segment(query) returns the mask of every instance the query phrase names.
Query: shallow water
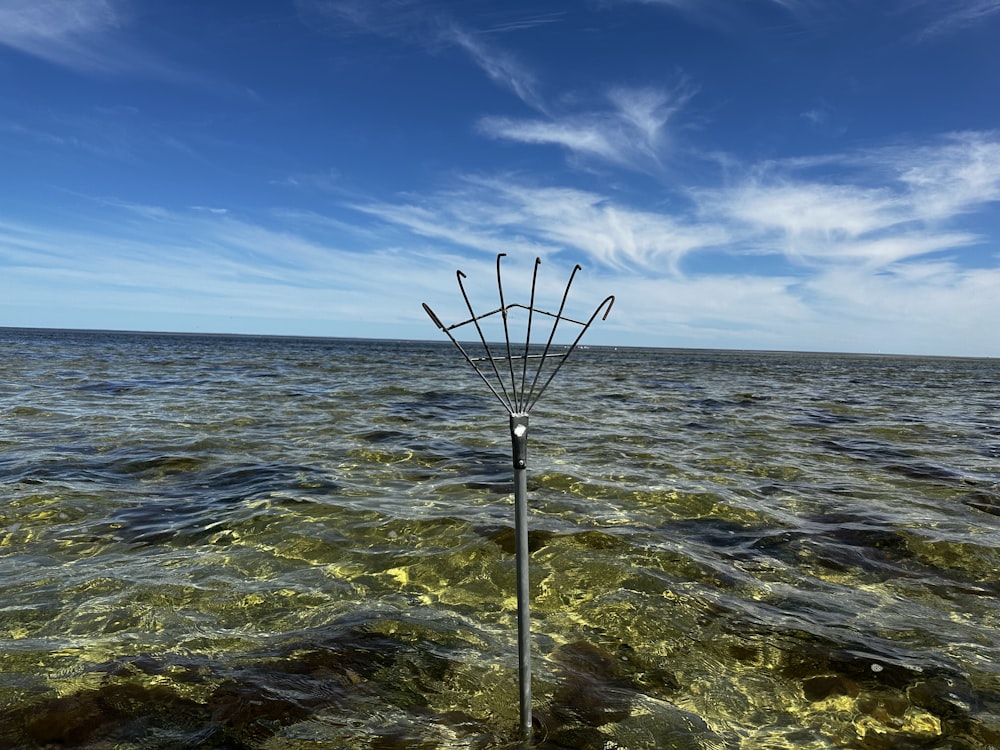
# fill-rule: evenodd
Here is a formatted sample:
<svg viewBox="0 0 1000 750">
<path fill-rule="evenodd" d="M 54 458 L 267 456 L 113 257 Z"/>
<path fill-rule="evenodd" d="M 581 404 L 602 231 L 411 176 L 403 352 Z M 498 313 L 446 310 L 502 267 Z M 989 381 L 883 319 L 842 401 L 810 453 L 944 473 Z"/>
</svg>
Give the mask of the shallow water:
<svg viewBox="0 0 1000 750">
<path fill-rule="evenodd" d="M 511 458 L 506 414 L 449 344 L 0 330 L 0 748 L 486 748 L 514 746 L 517 709 Z M 529 443 L 535 691 L 540 748 L 1000 748 L 1000 360 L 594 348 L 577 352 L 532 412 Z"/>
</svg>

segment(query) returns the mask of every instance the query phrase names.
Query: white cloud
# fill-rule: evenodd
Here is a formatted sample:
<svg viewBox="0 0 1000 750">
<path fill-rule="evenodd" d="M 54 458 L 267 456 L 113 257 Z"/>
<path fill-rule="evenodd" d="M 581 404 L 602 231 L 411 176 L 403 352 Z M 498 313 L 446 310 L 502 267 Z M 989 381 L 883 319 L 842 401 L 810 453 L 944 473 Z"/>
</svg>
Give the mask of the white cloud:
<svg viewBox="0 0 1000 750">
<path fill-rule="evenodd" d="M 484 40 L 457 26 L 451 25 L 447 35 L 460 47 L 468 53 L 473 60 L 487 75 L 496 84 L 511 91 L 528 105 L 544 111 L 545 105 L 537 90 L 539 86 L 534 75 L 511 54 L 487 44 Z"/>
<path fill-rule="evenodd" d="M 721 246 L 729 237 L 724 228 L 627 207 L 597 194 L 577 189 L 537 187 L 502 179 L 466 180 L 462 189 L 424 198 L 419 205 L 375 203 L 356 206 L 361 210 L 426 237 L 441 239 L 490 253 L 509 248 L 545 256 L 563 251 L 581 252 L 597 263 L 615 269 L 644 268 L 673 273 L 686 254 L 700 249 Z"/>
<path fill-rule="evenodd" d="M 765 182 L 750 180 L 737 187 L 715 191 L 710 210 L 763 230 L 776 230 L 788 236 L 797 237 L 810 234 L 826 237 L 853 237 L 908 221 L 911 217 L 903 211 L 898 196 L 888 189 L 778 179 Z"/>
<path fill-rule="evenodd" d="M 604 289 L 620 293 L 614 318 L 629 322 L 609 324 L 621 340 L 635 343 L 669 330 L 672 342 L 690 345 L 967 354 L 1000 353 L 1000 331 L 986 323 L 1000 316 L 1000 250 L 963 225 L 965 215 L 981 212 L 1000 198 L 1000 164 L 994 155 L 1000 140 L 994 132 L 951 135 L 931 142 L 743 167 L 747 178 L 693 194 L 692 204 L 673 202 L 671 210 L 641 209 L 592 191 L 531 185 L 509 178 L 469 179 L 453 189 L 393 204 L 372 203 L 358 207 L 401 230 L 479 250 L 485 257 L 498 250 L 565 260 L 581 253 L 585 265 L 604 269 L 581 283 L 587 297 L 599 297 Z M 959 334 L 981 319 L 984 333 L 975 340 L 963 340 Z M 687 263 L 708 256 L 711 262 Z"/>
<path fill-rule="evenodd" d="M 323 30 L 340 34 L 360 31 L 419 45 L 433 54 L 452 46 L 460 49 L 497 85 L 510 91 L 531 107 L 544 111 L 544 102 L 538 91 L 538 82 L 532 71 L 512 54 L 487 40 L 484 35 L 527 28 L 556 21 L 558 15 L 519 17 L 499 25 L 495 24 L 481 32 L 466 24 L 460 24 L 449 10 L 438 4 L 414 0 L 398 0 L 389 3 L 376 0 L 296 0 L 299 11 L 307 20 L 307 25 L 314 26 L 307 19 L 317 17 L 335 20 L 337 26 Z"/>
<path fill-rule="evenodd" d="M 674 203 L 671 211 L 640 209 L 604 195 L 578 189 L 530 185 L 510 178 L 468 179 L 452 190 L 394 203 L 372 202 L 354 204 L 356 208 L 412 233 L 489 253 L 503 246 L 545 255 L 565 251 L 578 252 L 607 267 L 682 276 L 686 259 L 699 253 L 724 250 L 734 256 L 782 256 L 800 269 L 833 264 L 865 269 L 871 272 L 926 256 L 962 253 L 985 242 L 983 236 L 950 225 L 1000 199 L 1000 138 L 992 133 L 954 135 L 937 142 L 905 148 L 897 147 L 745 168 L 750 176 L 720 187 L 692 192 L 694 204 Z"/>
<path fill-rule="evenodd" d="M 932 17 L 920 35 L 922 39 L 930 39 L 984 24 L 992 17 L 1000 14 L 1000 0 L 932 0 L 926 4 Z"/>
<path fill-rule="evenodd" d="M 127 48 L 116 37 L 126 22 L 119 3 L 114 0 L 6 0 L 0 7 L 0 43 L 24 53 L 58 65 L 87 72 L 122 73 L 152 68 L 151 59 Z"/>
<path fill-rule="evenodd" d="M 658 171 L 669 140 L 668 125 L 691 97 L 692 91 L 682 84 L 674 92 L 651 88 L 615 88 L 608 92 L 606 99 L 608 106 L 599 110 L 550 116 L 546 119 L 521 119 L 502 117 L 485 117 L 479 123 L 480 130 L 491 137 L 532 144 L 561 146 L 577 157 L 595 159 L 642 172 L 653 173 Z"/>
<path fill-rule="evenodd" d="M 703 214 L 716 220 L 737 223 L 731 231 L 773 252 L 780 252 L 797 261 L 820 262 L 845 262 L 877 267 L 933 253 L 963 250 L 984 241 L 973 232 L 950 229 L 947 225 L 1000 200 L 1000 136 L 995 133 L 960 133 L 933 142 L 769 164 L 753 176 L 723 188 L 704 190 L 696 194 Z"/>
<path fill-rule="evenodd" d="M 819 298 L 817 304 L 836 314 L 836 322 L 842 342 L 839 348 L 851 351 L 1000 355 L 1000 328 L 992 324 L 1000 315 L 1000 269 L 964 269 L 950 262 L 917 262 L 895 266 L 888 272 L 874 274 L 847 267 L 826 270 L 809 282 L 809 292 Z"/>
<path fill-rule="evenodd" d="M 316 334 L 359 336 L 359 326 L 370 320 L 389 336 L 393 326 L 427 322 L 414 291 L 450 293 L 456 258 L 445 254 L 432 257 L 385 247 L 358 253 L 307 239 L 303 234 L 204 211 L 178 212 L 155 206 L 108 203 L 107 223 L 92 229 L 58 229 L 0 220 L 0 308 L 35 311 L 41 317 L 51 308 L 73 310 L 73 318 L 48 325 L 125 328 L 137 315 L 157 320 L 159 329 L 177 330 L 169 321 L 193 316 L 218 320 L 229 331 L 296 333 L 309 326 Z"/>
<path fill-rule="evenodd" d="M 745 25 L 747 7 L 755 4 L 764 7 L 775 7 L 787 13 L 802 16 L 824 8 L 817 0 L 751 0 L 747 2 L 737 3 L 730 0 L 614 0 L 615 2 L 658 6 L 681 13 L 700 23 L 714 26 L 734 29 Z"/>
<path fill-rule="evenodd" d="M 8 0 L 0 6 L 0 43 L 26 53 L 61 65 L 91 69 L 104 69 L 107 63 L 100 47 L 100 41 L 120 24 L 119 14 L 109 0 Z"/>
<path fill-rule="evenodd" d="M 917 210 L 927 218 L 945 218 L 978 208 L 984 203 L 1000 201 L 1000 132 L 987 133 L 954 133 L 945 139 L 944 143 L 907 149 L 894 149 L 887 152 L 886 162 L 899 173 L 899 179 L 909 190 Z"/>
<path fill-rule="evenodd" d="M 138 43 L 127 34 L 132 19 L 127 0 L 3 0 L 0 4 L 0 44 L 54 64 L 82 73 L 134 76 L 147 76 L 181 83 L 219 86 L 199 75 L 185 70 L 160 58 L 147 45 Z"/>
</svg>

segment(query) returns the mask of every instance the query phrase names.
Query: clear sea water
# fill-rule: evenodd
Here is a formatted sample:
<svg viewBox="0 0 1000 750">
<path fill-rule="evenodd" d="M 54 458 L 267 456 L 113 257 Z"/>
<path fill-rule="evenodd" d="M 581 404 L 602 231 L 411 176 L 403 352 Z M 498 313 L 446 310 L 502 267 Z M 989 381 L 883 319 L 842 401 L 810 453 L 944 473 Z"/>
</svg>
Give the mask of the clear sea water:
<svg viewBox="0 0 1000 750">
<path fill-rule="evenodd" d="M 517 696 L 511 455 L 507 416 L 450 344 L 0 329 L 0 748 L 487 748 L 516 746 Z M 594 348 L 577 351 L 531 414 L 529 481 L 537 747 L 588 748 L 992 748 L 1000 740 L 1000 360 Z"/>
</svg>

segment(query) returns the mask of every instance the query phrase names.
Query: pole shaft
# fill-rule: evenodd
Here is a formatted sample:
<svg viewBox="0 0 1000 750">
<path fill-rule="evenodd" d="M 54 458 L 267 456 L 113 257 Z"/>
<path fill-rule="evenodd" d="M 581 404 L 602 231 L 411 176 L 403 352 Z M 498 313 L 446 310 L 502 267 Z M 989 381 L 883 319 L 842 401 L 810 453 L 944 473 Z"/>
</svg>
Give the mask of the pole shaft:
<svg viewBox="0 0 1000 750">
<path fill-rule="evenodd" d="M 527 483 L 527 436 L 528 414 L 515 414 L 510 417 L 515 483 L 515 524 L 518 622 L 518 641 L 520 712 L 520 728 L 525 739 L 530 738 L 532 730 L 531 663 L 530 596 Z"/>
</svg>

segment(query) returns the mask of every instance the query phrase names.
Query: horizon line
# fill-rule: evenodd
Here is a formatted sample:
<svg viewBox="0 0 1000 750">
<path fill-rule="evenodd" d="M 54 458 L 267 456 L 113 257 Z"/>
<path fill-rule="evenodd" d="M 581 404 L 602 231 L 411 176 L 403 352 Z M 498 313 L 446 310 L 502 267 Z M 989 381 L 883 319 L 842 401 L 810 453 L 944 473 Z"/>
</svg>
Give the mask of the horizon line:
<svg viewBox="0 0 1000 750">
<path fill-rule="evenodd" d="M 190 336 L 273 339 L 291 339 L 321 341 L 379 342 L 453 345 L 447 340 L 374 337 L 330 336 L 299 334 L 255 333 L 151 330 L 141 329 L 115 329 L 0 325 L 0 331 L 53 332 L 67 332 L 87 334 L 108 334 L 174 336 L 179 337 Z M 889 352 L 832 351 L 797 349 L 780 350 L 774 349 L 694 347 L 641 345 L 590 344 L 580 343 L 577 348 L 584 349 L 639 350 L 653 350 L 683 352 L 706 352 L 770 354 L 792 354 L 818 356 L 886 357 L 922 359 L 996 360 L 1000 357 L 979 355 L 920 354 Z M 462 344 L 481 345 L 479 340 L 461 341 Z M 487 342 L 499 344 L 504 342 Z"/>
</svg>

